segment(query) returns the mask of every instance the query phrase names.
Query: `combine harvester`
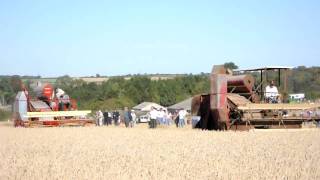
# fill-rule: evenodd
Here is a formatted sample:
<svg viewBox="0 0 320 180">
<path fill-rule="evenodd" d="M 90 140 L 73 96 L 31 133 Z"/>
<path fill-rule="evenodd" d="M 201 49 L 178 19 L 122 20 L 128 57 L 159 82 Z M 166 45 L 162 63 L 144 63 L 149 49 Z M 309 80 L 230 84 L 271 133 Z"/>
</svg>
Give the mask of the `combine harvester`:
<svg viewBox="0 0 320 180">
<path fill-rule="evenodd" d="M 234 72 L 226 69 L 222 66 L 214 66 L 210 78 L 211 89 L 209 94 L 203 94 L 194 97 L 192 101 L 192 107 L 191 111 L 193 116 L 200 116 L 200 121 L 196 124 L 196 128 L 212 130 L 247 130 L 253 128 L 301 128 L 304 123 L 307 124 L 319 123 L 320 115 L 315 112 L 319 109 L 320 104 L 304 103 L 288 104 L 290 103 L 282 103 L 287 101 L 287 79 L 289 67 L 269 67 L 239 71 L 237 75 L 233 75 Z M 278 79 L 278 88 L 280 88 L 280 99 L 278 103 L 267 103 L 264 89 L 268 81 L 270 71 L 277 73 Z M 260 83 L 256 84 L 253 76 L 249 72 L 254 72 L 258 75 L 260 75 Z"/>
<path fill-rule="evenodd" d="M 15 127 L 41 127 L 64 126 L 84 126 L 96 123 L 95 121 L 86 117 L 92 111 L 78 111 L 76 101 L 72 99 L 60 89 L 56 89 L 56 95 L 52 86 L 49 84 L 46 85 L 37 87 L 35 90 L 37 98 L 32 100 L 29 96 L 29 92 L 23 86 L 23 90 L 18 92 L 15 99 L 13 113 L 13 119 Z"/>
</svg>

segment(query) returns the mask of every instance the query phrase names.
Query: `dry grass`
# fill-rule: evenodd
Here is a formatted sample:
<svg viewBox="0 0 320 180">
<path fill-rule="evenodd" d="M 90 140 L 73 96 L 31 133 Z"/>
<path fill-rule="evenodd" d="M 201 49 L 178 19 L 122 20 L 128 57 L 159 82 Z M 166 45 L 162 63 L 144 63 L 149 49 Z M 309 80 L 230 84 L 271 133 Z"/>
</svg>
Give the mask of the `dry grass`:
<svg viewBox="0 0 320 180">
<path fill-rule="evenodd" d="M 320 130 L 316 129 L 292 131 L 242 132 L 212 132 L 186 129 L 166 128 L 151 130 L 143 126 L 132 129 L 126 129 L 122 127 L 113 127 L 37 128 L 31 129 L 15 128 L 1 125 L 0 130 L 0 179 L 288 179 L 320 179 Z"/>
</svg>

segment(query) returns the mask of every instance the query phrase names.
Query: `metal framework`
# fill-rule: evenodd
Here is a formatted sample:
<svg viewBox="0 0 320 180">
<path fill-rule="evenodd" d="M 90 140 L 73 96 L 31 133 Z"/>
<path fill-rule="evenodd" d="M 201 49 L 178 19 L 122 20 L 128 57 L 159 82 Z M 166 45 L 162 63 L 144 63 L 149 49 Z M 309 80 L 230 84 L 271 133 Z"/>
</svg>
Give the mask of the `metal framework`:
<svg viewBox="0 0 320 180">
<path fill-rule="evenodd" d="M 287 86 L 288 78 L 288 70 L 292 69 L 292 67 L 286 66 L 267 66 L 265 67 L 249 69 L 245 69 L 236 71 L 236 73 L 242 73 L 255 72 L 259 72 L 260 74 L 260 81 L 258 85 L 256 86 L 255 91 L 260 95 L 260 99 L 263 100 L 264 100 L 265 93 L 264 90 L 269 80 L 269 76 L 267 75 L 271 72 L 269 71 L 276 71 L 278 72 L 277 77 L 278 82 L 278 86 L 282 93 L 283 101 L 286 102 L 288 97 L 288 90 Z M 281 79 L 281 74 L 283 74 L 283 79 Z"/>
</svg>

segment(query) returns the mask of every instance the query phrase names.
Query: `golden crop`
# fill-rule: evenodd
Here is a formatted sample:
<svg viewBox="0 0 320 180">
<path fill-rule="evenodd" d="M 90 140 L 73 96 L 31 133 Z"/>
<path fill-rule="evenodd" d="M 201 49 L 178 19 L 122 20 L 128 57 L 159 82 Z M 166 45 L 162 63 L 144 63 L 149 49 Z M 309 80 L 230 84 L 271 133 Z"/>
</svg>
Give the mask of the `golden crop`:
<svg viewBox="0 0 320 180">
<path fill-rule="evenodd" d="M 220 132 L 193 130 L 189 128 L 179 129 L 173 127 L 167 128 L 149 129 L 143 125 L 130 129 L 119 127 L 74 127 L 52 128 L 15 128 L 7 126 L 0 126 L 0 179 L 129 179 L 320 179 L 320 129 L 297 130 L 238 132 Z"/>
</svg>

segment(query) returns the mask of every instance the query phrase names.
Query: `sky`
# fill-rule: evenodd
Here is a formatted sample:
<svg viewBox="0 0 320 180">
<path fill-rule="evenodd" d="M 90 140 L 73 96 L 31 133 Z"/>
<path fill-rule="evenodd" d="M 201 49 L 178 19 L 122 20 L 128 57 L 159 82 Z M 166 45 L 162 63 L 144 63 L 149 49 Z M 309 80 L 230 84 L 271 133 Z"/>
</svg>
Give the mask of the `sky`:
<svg viewBox="0 0 320 180">
<path fill-rule="evenodd" d="M 0 75 L 39 75 L 45 77 L 52 77 L 65 75 L 78 76 L 89 76 L 98 74 L 107 76 L 133 74 L 169 73 L 170 74 L 210 72 L 213 65 L 232 61 L 242 69 L 273 65 L 298 66 L 320 66 L 320 1 L 314 0 L 243 0 L 239 1 L 223 0 L 219 1 L 213 0 L 171 0 L 151 1 L 127 0 L 107 1 L 57 0 L 51 1 L 13 0 L 7 1 L 0 1 Z"/>
</svg>

